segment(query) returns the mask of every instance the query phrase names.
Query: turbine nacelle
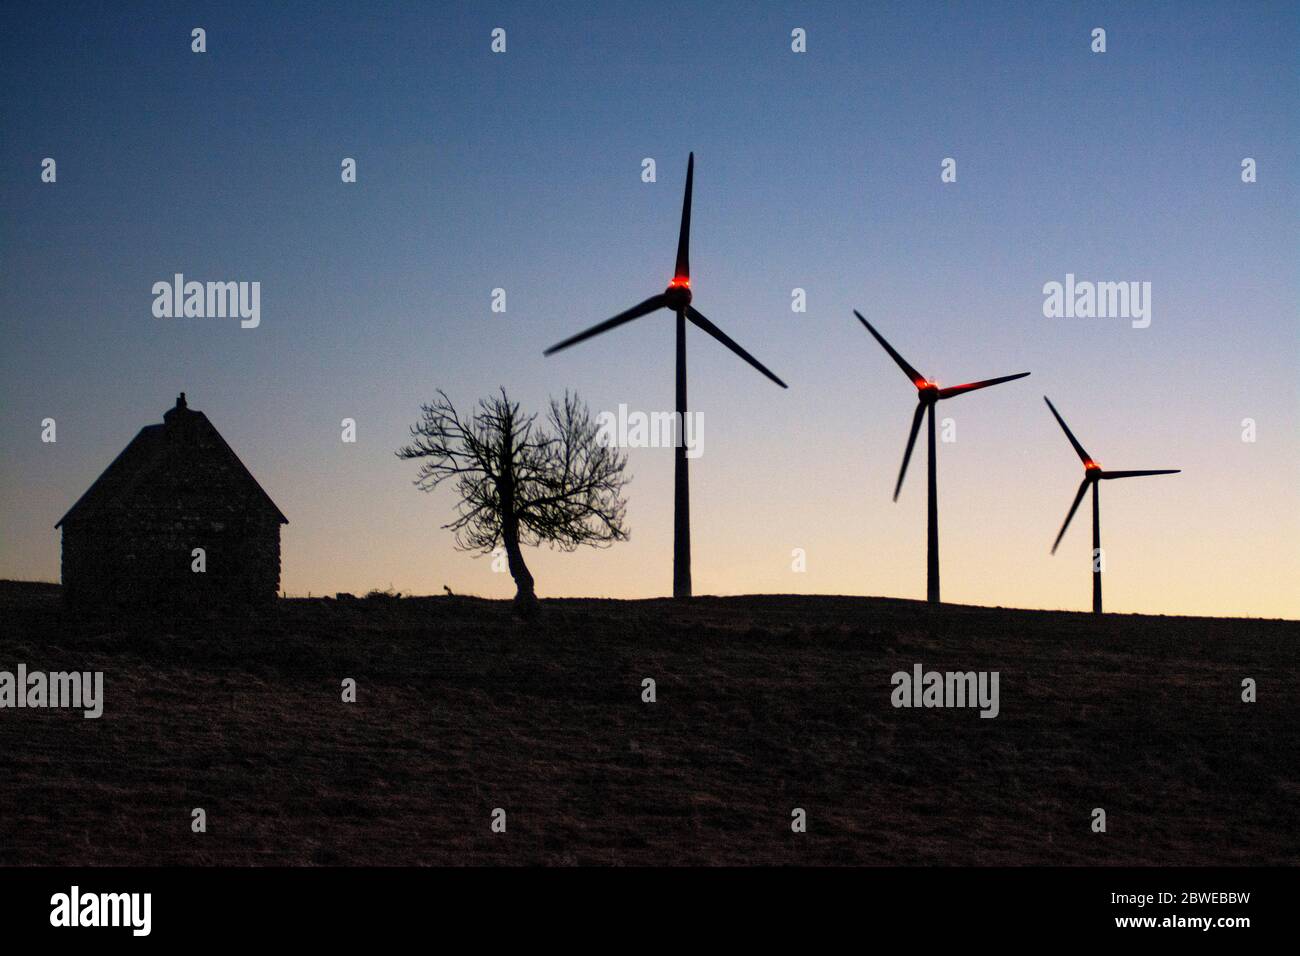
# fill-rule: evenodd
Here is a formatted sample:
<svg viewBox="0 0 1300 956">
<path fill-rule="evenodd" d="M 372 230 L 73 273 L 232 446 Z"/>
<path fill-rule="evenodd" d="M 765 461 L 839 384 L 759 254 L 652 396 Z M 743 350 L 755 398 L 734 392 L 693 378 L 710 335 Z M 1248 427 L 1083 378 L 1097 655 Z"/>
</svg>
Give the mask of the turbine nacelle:
<svg viewBox="0 0 1300 956">
<path fill-rule="evenodd" d="M 689 277 L 678 276 L 672 279 L 663 295 L 665 306 L 674 311 L 683 311 L 692 302 L 692 296 Z"/>
</svg>

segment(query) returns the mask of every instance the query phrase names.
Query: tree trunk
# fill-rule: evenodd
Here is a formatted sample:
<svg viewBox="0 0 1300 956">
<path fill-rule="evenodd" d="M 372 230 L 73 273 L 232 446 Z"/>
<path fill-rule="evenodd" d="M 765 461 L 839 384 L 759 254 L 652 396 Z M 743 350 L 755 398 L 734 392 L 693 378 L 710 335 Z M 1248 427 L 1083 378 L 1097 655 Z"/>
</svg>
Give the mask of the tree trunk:
<svg viewBox="0 0 1300 956">
<path fill-rule="evenodd" d="M 503 522 L 503 539 L 508 561 L 508 567 L 517 588 L 514 600 L 514 611 L 522 617 L 531 617 L 538 611 L 538 604 L 534 588 L 534 580 L 524 560 L 518 540 L 518 522 L 511 516 Z"/>
<path fill-rule="evenodd" d="M 524 560 L 519 543 L 519 523 L 514 502 L 514 450 L 512 446 L 513 422 L 508 416 L 504 425 L 500 451 L 500 476 L 498 484 L 502 513 L 502 537 L 508 560 L 508 567 L 517 589 L 514 601 L 514 613 L 525 618 L 533 617 L 539 609 L 534 589 L 534 580 Z"/>
</svg>

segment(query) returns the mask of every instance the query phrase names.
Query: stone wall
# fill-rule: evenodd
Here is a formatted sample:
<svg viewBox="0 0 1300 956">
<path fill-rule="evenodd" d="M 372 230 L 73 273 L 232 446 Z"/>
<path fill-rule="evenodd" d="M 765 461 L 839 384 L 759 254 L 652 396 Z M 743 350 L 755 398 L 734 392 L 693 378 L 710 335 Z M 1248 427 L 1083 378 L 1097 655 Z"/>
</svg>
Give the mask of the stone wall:
<svg viewBox="0 0 1300 956">
<path fill-rule="evenodd" d="M 258 604 L 274 601 L 280 587 L 280 528 L 278 520 L 268 515 L 215 520 L 195 515 L 168 515 L 155 511 L 149 515 L 136 514 L 128 527 L 119 521 L 66 522 L 62 530 L 62 577 L 66 599 L 79 605 Z M 194 572 L 194 548 L 204 548 L 205 571 Z"/>
</svg>

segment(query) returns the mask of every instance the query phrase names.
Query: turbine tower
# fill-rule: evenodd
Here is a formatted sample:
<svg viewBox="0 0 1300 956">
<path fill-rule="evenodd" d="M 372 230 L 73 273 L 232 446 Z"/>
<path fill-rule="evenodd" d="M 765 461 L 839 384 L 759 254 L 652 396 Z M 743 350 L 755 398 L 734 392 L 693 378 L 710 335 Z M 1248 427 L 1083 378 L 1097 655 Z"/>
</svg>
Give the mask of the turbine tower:
<svg viewBox="0 0 1300 956">
<path fill-rule="evenodd" d="M 689 262 L 689 241 L 693 176 L 693 151 L 689 157 L 674 275 L 666 290 L 617 315 L 555 345 L 545 351 L 547 356 L 664 307 L 676 314 L 676 422 L 678 431 L 675 454 L 673 597 L 690 598 L 692 591 L 690 549 L 688 460 L 683 439 L 687 404 L 686 356 L 686 324 L 688 320 L 724 345 L 782 388 L 787 385 L 712 323 L 692 305 Z"/>
<path fill-rule="evenodd" d="M 936 453 L 934 409 L 937 402 L 971 391 L 1029 376 L 1029 372 L 1020 373 L 941 389 L 935 382 L 928 380 L 913 368 L 860 313 L 854 310 L 854 314 L 893 359 L 918 389 L 918 402 L 914 415 L 894 494 L 894 502 L 898 499 L 923 416 L 928 416 L 928 489 L 927 532 L 927 600 L 932 603 L 940 602 L 939 548 L 938 543 Z"/>
<path fill-rule="evenodd" d="M 1100 480 L 1179 473 L 1180 469 L 1104 471 L 1096 461 L 1090 457 L 1078 441 L 1048 398 L 1043 396 L 1046 403 L 1084 465 L 1085 474 L 1065 520 L 1052 547 L 1053 555 L 1089 487 L 1092 491 L 1092 563 L 1092 583 L 1093 613 L 1102 613 L 1102 581 L 1099 506 L 1099 484 Z"/>
</svg>

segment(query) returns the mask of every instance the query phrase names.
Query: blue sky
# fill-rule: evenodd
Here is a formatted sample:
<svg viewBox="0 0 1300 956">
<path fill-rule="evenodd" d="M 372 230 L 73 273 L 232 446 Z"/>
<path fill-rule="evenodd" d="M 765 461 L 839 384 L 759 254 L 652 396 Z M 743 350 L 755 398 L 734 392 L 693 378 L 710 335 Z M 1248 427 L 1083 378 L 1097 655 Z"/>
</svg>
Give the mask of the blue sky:
<svg viewBox="0 0 1300 956">
<path fill-rule="evenodd" d="M 528 408 L 573 387 L 596 409 L 672 407 L 672 320 L 656 315 L 548 359 L 543 348 L 660 290 L 671 275 L 686 153 L 697 154 L 692 261 L 696 306 L 792 385 L 783 393 L 700 333 L 690 337 L 691 406 L 707 419 L 707 451 L 691 472 L 697 592 L 816 591 L 917 596 L 924 593 L 924 497 L 918 469 L 896 505 L 889 500 L 913 402 L 911 388 L 851 315 L 860 308 L 916 367 L 949 383 L 1031 369 L 1032 378 L 950 402 L 959 440 L 939 450 L 945 597 L 979 603 L 1078 608 L 1087 604 L 1086 532 L 1074 528 L 1055 559 L 1046 553 L 1078 481 L 1077 463 L 1040 399 L 1046 392 L 1106 467 L 1183 467 L 1184 475 L 1106 488 L 1107 601 L 1117 609 L 1298 616 L 1297 370 L 1296 9 L 1295 4 L 285 4 L 24 6 L 9 12 L 0 63 L 5 131 L 0 140 L 0 442 L 0 576 L 58 578 L 57 519 L 142 425 L 157 421 L 181 389 L 211 418 L 285 512 L 284 584 L 292 594 L 372 588 L 510 594 L 509 581 L 449 547 L 450 499 L 413 490 L 414 466 L 391 455 L 438 386 L 467 406 L 502 383 Z M 535 556 L 540 594 L 660 595 L 670 589 L 671 451 L 633 450 L 629 542 L 604 552 Z M 262 283 L 262 326 L 246 331 L 230 320 L 153 318 L 151 287 L 173 275 Z M 1066 276 L 1152 282 L 1153 322 L 1044 318 L 1042 285 Z M 341 418 L 358 420 L 358 443 L 339 442 Z M 342 157 L 358 160 L 358 183 L 340 183 Z M 58 183 L 40 183 L 40 161 L 57 159 Z M 57 419 L 58 443 L 40 443 L 40 421 Z M 1242 157 L 1258 161 L 1258 183 L 1240 182 Z M 807 29 L 808 53 L 790 52 L 792 28 Z M 208 53 L 190 52 L 192 27 L 206 29 Z M 507 29 L 507 53 L 489 51 L 492 28 Z M 957 183 L 939 182 L 944 157 L 957 159 Z M 1107 29 L 1107 53 L 1088 49 L 1095 26 Z M 491 289 L 506 289 L 507 313 L 490 312 Z M 808 551 L 808 572 L 789 570 L 794 547 Z M 658 182 L 641 182 L 642 158 L 656 159 Z M 1257 420 L 1258 441 L 1241 442 L 1241 419 Z M 808 312 L 791 313 L 794 287 L 807 290 Z"/>
</svg>

